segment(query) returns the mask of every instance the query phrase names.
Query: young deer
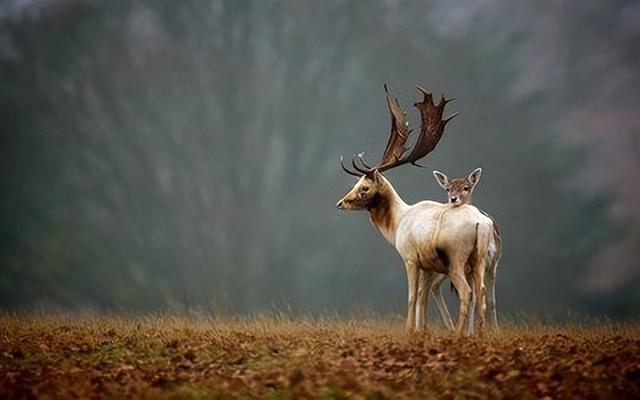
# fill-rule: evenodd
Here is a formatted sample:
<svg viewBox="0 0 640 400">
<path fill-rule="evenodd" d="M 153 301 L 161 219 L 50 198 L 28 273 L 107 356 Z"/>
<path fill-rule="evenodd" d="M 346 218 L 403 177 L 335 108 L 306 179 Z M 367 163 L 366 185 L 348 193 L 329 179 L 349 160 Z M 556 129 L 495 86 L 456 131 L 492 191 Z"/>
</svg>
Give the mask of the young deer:
<svg viewBox="0 0 640 400">
<path fill-rule="evenodd" d="M 457 207 L 432 201 L 424 201 L 411 205 L 404 202 L 396 192 L 390 182 L 382 175 L 383 171 L 408 163 L 413 164 L 433 150 L 442 136 L 445 126 L 456 114 L 442 120 L 444 108 L 448 101 L 444 97 L 435 105 L 431 94 L 418 87 L 424 96 L 424 100 L 413 105 L 419 109 L 422 121 L 420 132 L 413 146 L 405 147 L 410 132 L 404 112 L 396 99 L 386 94 L 392 124 L 389 138 L 380 162 L 372 167 L 368 166 L 361 155 L 354 156 L 351 163 L 354 170 L 347 169 L 341 160 L 341 165 L 344 171 L 359 178 L 354 186 L 336 205 L 339 209 L 352 210 L 368 210 L 372 223 L 398 252 L 404 261 L 408 282 L 408 307 L 406 323 L 406 329 L 421 329 L 426 323 L 426 303 L 418 302 L 420 287 L 430 287 L 439 272 L 448 276 L 459 294 L 460 299 L 457 331 L 462 333 L 468 318 L 472 291 L 479 298 L 478 307 L 484 305 L 483 279 L 487 252 L 491 239 L 492 221 L 473 206 L 463 205 Z M 475 275 L 473 288 L 469 287 L 464 268 L 471 259 Z M 480 329 L 484 324 L 484 314 L 478 310 Z"/>
<path fill-rule="evenodd" d="M 472 204 L 471 197 L 472 193 L 480 178 L 482 172 L 482 168 L 477 168 L 469 174 L 467 178 L 460 178 L 450 179 L 440 171 L 434 170 L 433 174 L 440 186 L 446 191 L 448 202 L 455 205 L 468 204 Z"/>
<path fill-rule="evenodd" d="M 502 241 L 498 226 L 490 215 L 480 211 L 485 215 L 492 220 L 492 235 L 491 242 L 488 249 L 488 262 L 484 277 L 487 294 L 487 312 L 493 328 L 497 329 L 498 325 L 497 321 L 497 317 L 495 293 L 495 283 L 497 267 L 502 254 Z M 433 174 L 440 186 L 446 191 L 448 203 L 458 206 L 467 204 L 472 205 L 472 193 L 479 181 L 482 172 L 482 168 L 477 168 L 469 174 L 467 178 L 458 178 L 450 179 L 443 173 L 439 171 L 433 171 Z M 439 275 L 434 281 L 431 287 L 431 291 L 434 296 L 444 322 L 448 327 L 453 328 L 453 323 L 443 298 L 441 286 L 445 278 L 445 275 Z M 426 301 L 426 296 L 423 295 L 422 301 Z M 422 291 L 426 293 L 427 289 Z"/>
</svg>

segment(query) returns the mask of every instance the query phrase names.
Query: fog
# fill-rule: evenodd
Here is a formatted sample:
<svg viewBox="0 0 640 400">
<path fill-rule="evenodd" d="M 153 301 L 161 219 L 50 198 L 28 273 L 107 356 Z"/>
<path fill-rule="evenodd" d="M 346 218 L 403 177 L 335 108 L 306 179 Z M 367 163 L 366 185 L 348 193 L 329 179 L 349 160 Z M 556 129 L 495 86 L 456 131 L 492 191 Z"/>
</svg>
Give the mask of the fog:
<svg viewBox="0 0 640 400">
<path fill-rule="evenodd" d="M 385 173 L 406 202 L 446 199 L 430 172 L 435 169 L 460 178 L 481 165 L 484 173 L 474 193 L 474 203 L 494 217 L 503 232 L 504 252 L 497 279 L 498 310 L 502 315 L 635 317 L 640 303 L 640 184 L 640 117 L 640 4 L 634 1 L 334 1 L 149 1 L 11 0 L 0 3 L 0 181 L 0 310 L 25 311 L 46 307 L 95 312 L 189 310 L 238 315 L 283 310 L 296 314 L 404 313 L 407 279 L 398 254 L 369 223 L 366 213 L 339 212 L 334 204 L 355 182 L 339 168 L 339 157 L 364 152 L 371 161 L 380 156 L 390 125 L 382 86 L 387 83 L 408 113 L 412 126 L 418 126 L 416 84 L 457 99 L 447 109 L 462 114 L 450 123 L 436 150 L 421 162 L 427 169 L 406 165 Z"/>
</svg>

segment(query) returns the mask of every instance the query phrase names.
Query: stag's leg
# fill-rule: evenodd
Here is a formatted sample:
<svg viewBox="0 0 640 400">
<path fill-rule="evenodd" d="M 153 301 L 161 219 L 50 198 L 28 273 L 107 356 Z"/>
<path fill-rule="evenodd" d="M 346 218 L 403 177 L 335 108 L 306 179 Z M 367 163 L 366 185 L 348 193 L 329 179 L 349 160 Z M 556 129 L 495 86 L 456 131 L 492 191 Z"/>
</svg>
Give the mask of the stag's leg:
<svg viewBox="0 0 640 400">
<path fill-rule="evenodd" d="M 445 325 L 448 329 L 454 329 L 454 324 L 444 299 L 442 291 L 442 285 L 446 278 L 446 275 L 437 274 L 433 284 L 432 283 L 431 291 L 433 295 L 440 314 L 443 321 Z"/>
<path fill-rule="evenodd" d="M 406 269 L 408 282 L 408 306 L 407 317 L 405 325 L 405 330 L 410 331 L 416 328 L 415 323 L 416 309 L 418 286 L 419 270 L 416 264 L 411 262 L 405 262 Z"/>
<path fill-rule="evenodd" d="M 416 315 L 416 330 L 422 330 L 425 323 L 424 322 L 426 317 L 425 312 L 426 307 L 425 300 L 425 271 L 421 269 L 418 272 L 418 290 L 417 294 Z"/>
<path fill-rule="evenodd" d="M 473 288 L 475 307 L 475 324 L 478 329 L 479 333 L 483 332 L 485 324 L 486 296 L 486 292 L 484 284 L 485 266 L 485 260 L 480 260 L 473 270 Z"/>
<path fill-rule="evenodd" d="M 497 312 L 496 308 L 495 287 L 495 276 L 487 274 L 486 281 L 487 303 L 487 311 L 490 321 L 492 328 L 496 330 L 498 329 Z"/>
<path fill-rule="evenodd" d="M 419 272 L 419 281 L 417 305 L 416 320 L 416 326 L 418 330 L 426 329 L 428 312 L 428 295 L 433 285 L 434 279 L 436 278 L 436 274 L 431 271 L 427 271 L 420 269 Z"/>
<path fill-rule="evenodd" d="M 464 264 L 459 263 L 450 270 L 449 277 L 458 293 L 459 299 L 459 308 L 458 321 L 456 327 L 456 331 L 460 334 L 462 334 L 465 323 L 468 317 L 469 307 L 471 298 L 471 290 L 464 273 Z"/>
<path fill-rule="evenodd" d="M 473 334 L 474 330 L 475 313 L 475 309 L 477 302 L 477 297 L 475 289 L 474 280 L 474 276 L 472 272 L 473 265 L 468 263 L 465 266 L 465 277 L 470 287 L 471 292 L 468 316 L 465 321 L 465 325 L 463 329 L 464 333 L 468 335 Z"/>
<path fill-rule="evenodd" d="M 468 335 L 472 335 L 474 331 L 475 312 L 475 308 L 477 303 L 477 298 L 474 285 L 473 280 L 468 277 L 467 281 L 470 286 L 471 290 L 471 297 L 469 306 L 469 310 L 468 317 L 465 322 L 465 333 Z"/>
</svg>

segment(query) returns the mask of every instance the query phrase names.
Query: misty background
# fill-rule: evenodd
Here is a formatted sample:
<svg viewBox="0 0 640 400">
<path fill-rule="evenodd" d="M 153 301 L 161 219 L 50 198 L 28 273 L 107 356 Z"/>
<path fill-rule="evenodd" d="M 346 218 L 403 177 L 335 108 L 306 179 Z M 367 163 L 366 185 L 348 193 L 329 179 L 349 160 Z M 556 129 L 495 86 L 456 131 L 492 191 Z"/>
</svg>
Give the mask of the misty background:
<svg viewBox="0 0 640 400">
<path fill-rule="evenodd" d="M 450 124 L 437 149 L 421 162 L 427 169 L 404 166 L 385 173 L 405 200 L 412 203 L 423 199 L 444 200 L 445 195 L 430 173 L 434 168 L 459 178 L 480 165 L 484 170 L 473 200 L 499 222 L 505 246 L 497 281 L 498 311 L 507 314 L 528 313 L 562 318 L 570 313 L 625 318 L 637 317 L 640 304 L 640 114 L 640 4 L 636 1 L 293 1 L 179 1 L 0 0 L 0 309 L 23 311 L 47 305 L 75 310 L 144 312 L 177 308 L 244 314 L 284 308 L 294 313 L 352 312 L 405 313 L 406 279 L 402 260 L 370 224 L 366 213 L 338 212 L 334 204 L 355 182 L 338 168 L 339 157 L 362 152 L 375 161 L 384 147 L 390 124 L 382 84 L 387 83 L 403 105 L 414 128 L 418 126 L 415 83 L 457 99 L 447 110 L 463 113 Z"/>
</svg>

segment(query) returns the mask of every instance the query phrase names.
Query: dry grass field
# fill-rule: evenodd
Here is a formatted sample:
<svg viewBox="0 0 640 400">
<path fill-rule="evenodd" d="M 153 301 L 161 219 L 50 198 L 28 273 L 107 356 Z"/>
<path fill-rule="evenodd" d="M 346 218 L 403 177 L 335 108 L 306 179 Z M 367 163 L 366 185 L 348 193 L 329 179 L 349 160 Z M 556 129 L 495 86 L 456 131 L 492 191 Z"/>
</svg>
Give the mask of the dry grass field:
<svg viewBox="0 0 640 400">
<path fill-rule="evenodd" d="M 23 317 L 0 315 L 0 398 L 134 398 L 213 399 L 254 398 L 277 399 L 312 398 L 325 399 L 468 398 L 491 399 L 590 398 L 619 399 L 640 397 L 640 328 L 633 324 L 599 324 L 559 327 L 527 324 L 504 327 L 499 333 L 481 338 L 460 338 L 451 333 L 436 329 L 427 333 L 406 334 L 398 321 L 314 319 L 296 321 L 285 318 L 217 319 L 195 319 L 166 316 L 142 317 L 80 317 L 47 315 Z"/>
</svg>

